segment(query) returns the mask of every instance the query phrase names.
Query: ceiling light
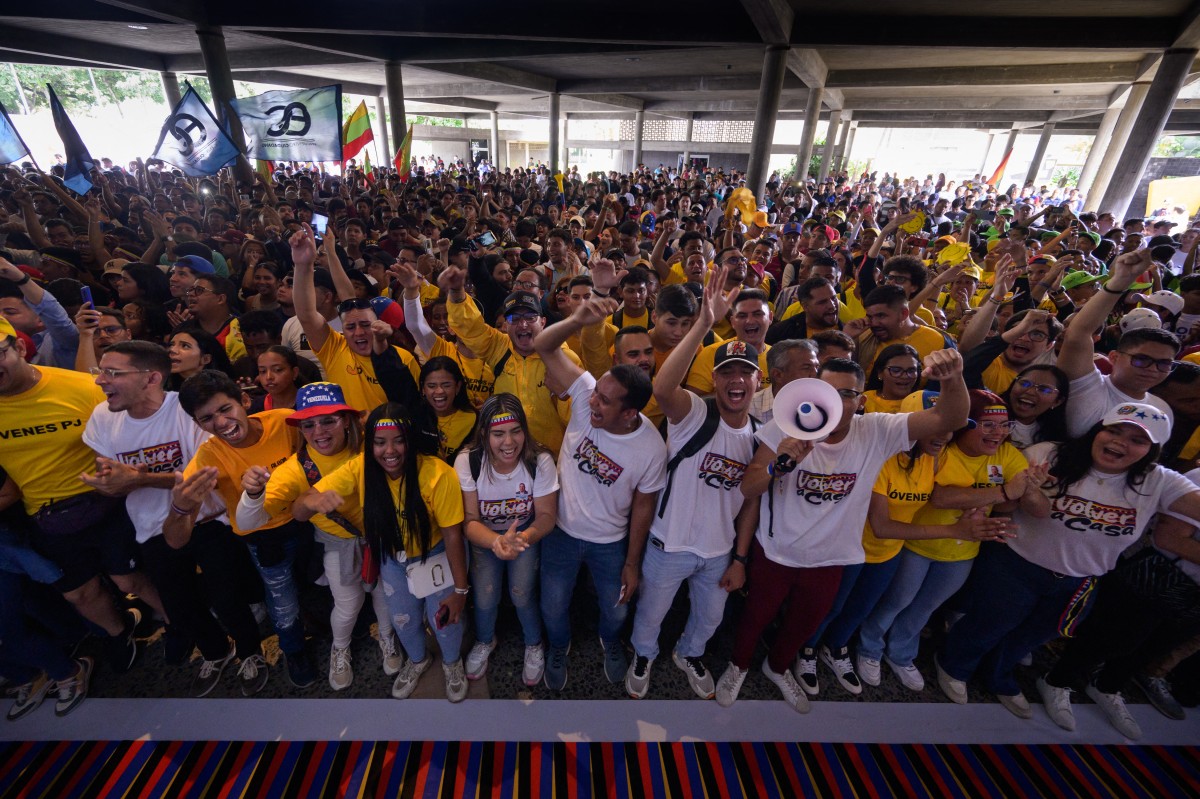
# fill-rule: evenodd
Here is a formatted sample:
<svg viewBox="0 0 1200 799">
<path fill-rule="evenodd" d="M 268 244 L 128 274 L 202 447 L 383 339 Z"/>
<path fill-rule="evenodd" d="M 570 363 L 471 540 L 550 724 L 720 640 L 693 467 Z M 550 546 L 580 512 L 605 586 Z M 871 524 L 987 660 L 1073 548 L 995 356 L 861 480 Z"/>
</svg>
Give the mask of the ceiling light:
<svg viewBox="0 0 1200 799">
<path fill-rule="evenodd" d="M 133 30 L 148 30 L 148 26 L 130 24 L 126 27 Z"/>
</svg>

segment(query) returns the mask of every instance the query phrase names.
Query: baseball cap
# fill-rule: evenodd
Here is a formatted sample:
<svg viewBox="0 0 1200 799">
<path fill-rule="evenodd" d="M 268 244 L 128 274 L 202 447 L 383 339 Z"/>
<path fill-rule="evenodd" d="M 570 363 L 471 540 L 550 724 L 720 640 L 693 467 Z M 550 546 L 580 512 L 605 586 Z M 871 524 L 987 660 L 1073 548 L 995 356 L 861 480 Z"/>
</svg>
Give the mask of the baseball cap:
<svg viewBox="0 0 1200 799">
<path fill-rule="evenodd" d="M 756 369 L 760 368 L 758 360 L 759 356 L 758 351 L 751 345 L 736 339 L 732 339 L 720 345 L 715 352 L 713 369 L 715 371 L 727 364 L 735 362 L 740 362 L 748 365 Z"/>
<path fill-rule="evenodd" d="M 17 337 L 17 333 L 11 322 L 9 322 L 7 318 L 0 316 L 0 338 Z"/>
<path fill-rule="evenodd" d="M 118 274 L 122 274 L 123 268 L 133 262 L 123 258 L 113 258 L 104 263 L 103 275 Z"/>
<path fill-rule="evenodd" d="M 1178 247 L 1178 243 L 1169 235 L 1160 235 L 1162 234 L 1151 237 L 1146 243 L 1146 247 L 1150 249 L 1155 247 L 1164 245 L 1174 247 Z"/>
<path fill-rule="evenodd" d="M 1171 431 L 1171 421 L 1163 411 L 1155 406 L 1144 403 L 1124 403 L 1112 408 L 1101 420 L 1102 425 L 1107 426 L 1125 423 L 1133 424 L 1143 429 L 1154 444 L 1163 444 L 1169 439 Z"/>
<path fill-rule="evenodd" d="M 520 250 L 519 260 L 524 264 L 530 266 L 534 266 L 539 262 L 540 256 L 538 252 L 530 248 Z"/>
<path fill-rule="evenodd" d="M 79 253 L 72 248 L 64 247 L 46 247 L 39 251 L 41 259 L 53 261 L 76 270 L 82 270 L 82 262 Z"/>
<path fill-rule="evenodd" d="M 1002 208 L 995 213 L 999 216 L 1011 217 L 1014 216 L 1014 211 L 1010 208 Z"/>
<path fill-rule="evenodd" d="M 936 405 L 939 395 L 939 391 L 924 390 L 911 393 L 901 401 L 900 410 L 901 413 L 908 413 L 931 409 Z"/>
<path fill-rule="evenodd" d="M 577 223 L 586 229 L 587 225 L 586 221 L 581 215 L 575 215 L 568 220 L 568 224 Z"/>
<path fill-rule="evenodd" d="M 1002 398 L 994 393 L 987 390 L 973 389 L 969 391 L 970 403 L 969 422 L 977 423 L 990 419 L 994 420 L 999 418 L 1008 419 L 1009 411 Z"/>
<path fill-rule="evenodd" d="M 1098 232 L 1092 231 L 1086 231 L 1083 235 L 1088 238 L 1097 246 L 1101 243 L 1102 238 Z"/>
<path fill-rule="evenodd" d="M 961 275 L 972 278 L 977 281 L 982 280 L 982 271 L 977 267 L 973 265 L 963 269 Z"/>
<path fill-rule="evenodd" d="M 1064 277 L 1061 284 L 1064 290 L 1076 288 L 1099 280 L 1099 277 L 1081 270 L 1067 273 Z"/>
<path fill-rule="evenodd" d="M 1120 319 L 1120 328 L 1122 333 L 1140 329 L 1162 329 L 1162 321 L 1158 314 L 1152 309 L 1139 307 L 1128 312 Z"/>
<path fill-rule="evenodd" d="M 199 274 L 211 275 L 215 274 L 215 269 L 212 263 L 206 259 L 196 255 L 187 255 L 175 261 L 174 266 L 182 266 L 191 270 Z"/>
<path fill-rule="evenodd" d="M 297 427 L 301 421 L 314 417 L 344 412 L 358 413 L 355 409 L 346 404 L 342 388 L 336 382 L 314 382 L 302 386 L 297 392 L 294 413 L 287 417 L 286 423 Z"/>
<path fill-rule="evenodd" d="M 799 235 L 803 233 L 802 225 L 798 222 L 790 221 L 784 225 L 781 231 L 781 235 Z"/>
<path fill-rule="evenodd" d="M 395 329 L 403 328 L 405 324 L 405 319 L 402 306 L 387 297 L 373 297 L 370 301 L 372 307 L 378 318 Z"/>
<path fill-rule="evenodd" d="M 504 316 L 519 312 L 530 312 L 542 317 L 542 308 L 537 295 L 526 291 L 514 291 L 505 300 L 502 312 Z"/>
<path fill-rule="evenodd" d="M 1173 316 L 1178 314 L 1183 310 L 1184 304 L 1184 300 L 1180 295 L 1168 290 L 1159 290 L 1147 295 L 1142 298 L 1144 302 L 1164 308 Z"/>
</svg>

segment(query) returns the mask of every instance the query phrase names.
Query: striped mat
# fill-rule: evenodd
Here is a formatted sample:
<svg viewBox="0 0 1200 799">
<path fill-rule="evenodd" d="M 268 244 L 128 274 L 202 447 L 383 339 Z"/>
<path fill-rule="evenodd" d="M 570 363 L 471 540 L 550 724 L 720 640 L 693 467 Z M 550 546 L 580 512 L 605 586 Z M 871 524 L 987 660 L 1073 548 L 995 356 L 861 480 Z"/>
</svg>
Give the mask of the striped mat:
<svg viewBox="0 0 1200 799">
<path fill-rule="evenodd" d="M 1164 797 L 1200 795 L 1200 747 L 1168 747 L 811 744 L 797 743 L 679 743 L 239 742 L 34 742 L 0 744 L 0 797 L 290 797 L 331 796 L 524 798 L 627 797 L 722 797 L 883 796 Z"/>
</svg>

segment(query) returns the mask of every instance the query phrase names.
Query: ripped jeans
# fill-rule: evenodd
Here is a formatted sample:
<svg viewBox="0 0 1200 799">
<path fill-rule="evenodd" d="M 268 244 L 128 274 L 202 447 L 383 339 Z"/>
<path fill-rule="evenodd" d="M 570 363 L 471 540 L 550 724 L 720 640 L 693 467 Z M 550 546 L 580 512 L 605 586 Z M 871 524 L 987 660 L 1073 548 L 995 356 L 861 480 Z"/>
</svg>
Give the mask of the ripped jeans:
<svg viewBox="0 0 1200 799">
<path fill-rule="evenodd" d="M 305 635 L 301 619 L 297 584 L 294 575 L 294 565 L 301 546 L 300 536 L 305 534 L 300 524 L 290 523 L 281 527 L 255 532 L 246 537 L 246 543 L 255 566 L 264 584 L 267 611 L 278 637 L 281 651 L 286 655 L 296 655 L 304 651 Z M 311 536 L 311 526 L 307 535 Z"/>
<path fill-rule="evenodd" d="M 417 598 L 410 592 L 405 565 L 386 555 L 381 564 L 379 590 L 383 591 L 391 617 L 392 625 L 408 657 L 415 662 L 424 661 L 427 655 L 424 621 L 427 620 L 436 637 L 441 650 L 443 663 L 449 664 L 458 661 L 461 656 L 464 627 L 461 616 L 458 623 L 450 624 L 438 630 L 436 619 L 441 602 L 455 590 L 452 581 L 443 589 L 423 598 Z M 433 556 L 443 550 L 445 543 L 440 543 L 428 553 Z"/>
<path fill-rule="evenodd" d="M 539 570 L 539 542 L 535 543 L 513 560 L 502 560 L 489 550 L 471 545 L 470 579 L 475 593 L 475 613 L 476 639 L 481 642 L 495 642 L 495 632 L 505 575 L 508 581 L 508 595 L 514 606 L 523 631 L 524 645 L 535 646 L 542 643 L 542 625 L 537 593 Z"/>
</svg>

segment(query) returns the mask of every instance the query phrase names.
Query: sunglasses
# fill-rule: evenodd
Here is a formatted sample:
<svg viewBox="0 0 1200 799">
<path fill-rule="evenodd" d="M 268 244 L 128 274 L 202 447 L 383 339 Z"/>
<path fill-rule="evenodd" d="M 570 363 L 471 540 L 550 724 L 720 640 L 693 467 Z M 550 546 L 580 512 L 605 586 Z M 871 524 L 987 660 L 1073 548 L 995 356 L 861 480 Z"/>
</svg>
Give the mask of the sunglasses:
<svg viewBox="0 0 1200 799">
<path fill-rule="evenodd" d="M 339 315 L 354 310 L 367 310 L 373 308 L 369 299 L 354 298 L 340 302 L 337 307 L 337 311 Z"/>
</svg>

